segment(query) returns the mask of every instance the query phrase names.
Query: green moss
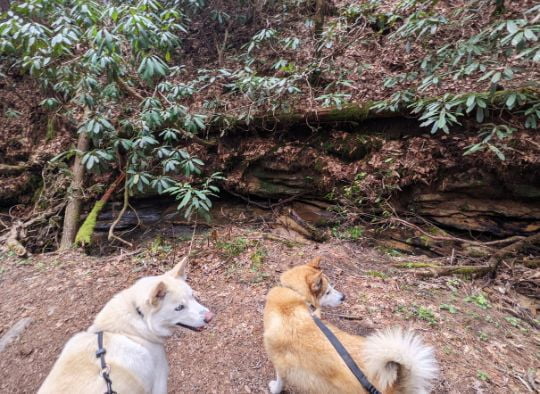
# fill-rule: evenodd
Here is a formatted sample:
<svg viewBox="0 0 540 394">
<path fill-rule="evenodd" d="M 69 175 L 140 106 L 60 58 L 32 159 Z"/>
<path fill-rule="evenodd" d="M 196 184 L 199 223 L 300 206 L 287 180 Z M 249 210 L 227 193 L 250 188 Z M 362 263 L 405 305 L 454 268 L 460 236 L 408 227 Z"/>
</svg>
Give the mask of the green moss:
<svg viewBox="0 0 540 394">
<path fill-rule="evenodd" d="M 239 255 L 245 251 L 249 246 L 249 241 L 242 237 L 238 237 L 230 241 L 222 241 L 217 243 L 217 247 L 222 250 L 227 257 L 235 257 Z"/>
<path fill-rule="evenodd" d="M 261 270 L 265 259 L 267 255 L 266 251 L 264 248 L 260 247 L 261 248 L 257 248 L 250 258 L 251 260 L 251 270 L 255 272 L 257 272 Z"/>
<path fill-rule="evenodd" d="M 75 240 L 75 244 L 83 246 L 84 245 L 89 245 L 91 242 L 91 237 L 93 233 L 96 223 L 97 218 L 102 209 L 105 204 L 101 201 L 98 201 L 94 206 L 79 229 Z"/>
<path fill-rule="evenodd" d="M 433 264 L 428 263 L 410 262 L 405 262 L 407 263 L 403 263 L 396 266 L 399 268 L 405 268 L 409 269 L 418 268 L 437 268 L 440 266 Z"/>
<path fill-rule="evenodd" d="M 335 120 L 337 121 L 345 119 L 349 121 L 362 121 L 367 120 L 370 114 L 370 111 L 374 103 L 372 101 L 368 101 L 359 105 L 354 105 L 345 106 L 340 109 L 337 108 L 330 111 L 328 117 L 330 121 Z"/>
<path fill-rule="evenodd" d="M 50 141 L 54 139 L 56 135 L 55 124 L 54 117 L 49 117 L 49 118 L 47 122 L 46 141 Z"/>
<path fill-rule="evenodd" d="M 379 278 L 383 279 L 387 279 L 388 277 L 389 276 L 384 273 L 379 271 L 370 270 L 365 273 L 370 276 Z"/>
</svg>

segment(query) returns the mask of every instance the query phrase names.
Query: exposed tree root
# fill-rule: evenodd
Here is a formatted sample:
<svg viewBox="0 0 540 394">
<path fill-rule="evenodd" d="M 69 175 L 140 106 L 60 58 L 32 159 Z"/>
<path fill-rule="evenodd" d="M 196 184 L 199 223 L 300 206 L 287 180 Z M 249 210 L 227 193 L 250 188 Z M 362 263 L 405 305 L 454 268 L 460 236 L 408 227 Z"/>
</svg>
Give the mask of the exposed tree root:
<svg viewBox="0 0 540 394">
<path fill-rule="evenodd" d="M 28 229 L 34 224 L 47 221 L 53 216 L 58 214 L 65 206 L 65 203 L 61 203 L 56 206 L 52 207 L 38 215 L 24 222 L 21 220 L 15 220 L 12 224 L 8 232 L 4 236 L 0 237 L 0 241 L 4 241 L 7 249 L 15 253 L 20 257 L 26 257 L 30 255 L 24 244 L 27 238 Z"/>
</svg>

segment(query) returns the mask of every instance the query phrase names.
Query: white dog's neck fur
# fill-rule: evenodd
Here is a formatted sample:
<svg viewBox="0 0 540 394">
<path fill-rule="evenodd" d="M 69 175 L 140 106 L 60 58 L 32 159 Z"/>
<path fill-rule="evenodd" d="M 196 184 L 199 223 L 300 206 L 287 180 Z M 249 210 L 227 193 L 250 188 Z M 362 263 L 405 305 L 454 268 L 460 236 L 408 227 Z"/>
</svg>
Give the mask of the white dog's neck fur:
<svg viewBox="0 0 540 394">
<path fill-rule="evenodd" d="M 135 305 L 132 298 L 126 296 L 126 292 L 132 290 L 129 288 L 119 293 L 109 301 L 96 317 L 93 324 L 89 327 L 88 331 L 95 332 L 101 331 L 120 334 L 145 340 L 152 343 L 163 345 L 167 337 L 158 336 L 149 329 L 148 324 L 147 316 L 138 312 L 139 305 Z M 108 316 L 115 316 L 114 320 L 109 319 Z"/>
</svg>

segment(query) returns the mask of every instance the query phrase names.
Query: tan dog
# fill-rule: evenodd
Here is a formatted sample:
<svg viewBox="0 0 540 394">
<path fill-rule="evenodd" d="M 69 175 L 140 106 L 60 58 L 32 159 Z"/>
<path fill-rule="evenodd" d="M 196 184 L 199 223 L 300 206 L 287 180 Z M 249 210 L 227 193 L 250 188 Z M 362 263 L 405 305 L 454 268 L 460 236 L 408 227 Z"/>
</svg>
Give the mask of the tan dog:
<svg viewBox="0 0 540 394">
<path fill-rule="evenodd" d="M 276 370 L 276 379 L 268 383 L 272 394 L 280 393 L 285 383 L 302 393 L 365 393 L 365 391 L 325 336 L 316 325 L 311 316 L 310 305 L 317 310 L 322 306 L 337 306 L 344 298 L 342 294 L 334 290 L 320 268 L 320 258 L 316 258 L 306 265 L 298 266 L 283 273 L 280 279 L 281 286 L 272 288 L 268 294 L 264 315 L 264 343 L 266 351 Z M 428 393 L 438 371 L 437 365 L 432 348 L 424 345 L 419 337 L 413 333 L 399 329 L 384 330 L 368 337 L 361 337 L 348 334 L 331 325 L 327 324 L 347 350 L 372 384 L 380 391 L 387 394 L 417 394 Z"/>
<path fill-rule="evenodd" d="M 165 353 L 164 342 L 173 332 L 173 328 L 180 326 L 199 331 L 214 317 L 210 311 L 195 300 L 192 290 L 185 281 L 185 269 L 187 257 L 175 267 L 163 275 L 143 278 L 111 299 L 97 316 L 92 326 L 86 331 L 78 333 L 69 340 L 38 393 L 43 394 L 75 393 L 82 394 L 103 394 L 106 390 L 105 380 L 100 374 L 101 370 L 100 361 L 95 355 L 98 348 L 96 332 L 103 331 L 106 364 L 110 367 L 110 377 L 112 381 L 112 389 L 120 394 L 136 394 L 140 393 L 167 394 L 168 364 Z"/>
</svg>

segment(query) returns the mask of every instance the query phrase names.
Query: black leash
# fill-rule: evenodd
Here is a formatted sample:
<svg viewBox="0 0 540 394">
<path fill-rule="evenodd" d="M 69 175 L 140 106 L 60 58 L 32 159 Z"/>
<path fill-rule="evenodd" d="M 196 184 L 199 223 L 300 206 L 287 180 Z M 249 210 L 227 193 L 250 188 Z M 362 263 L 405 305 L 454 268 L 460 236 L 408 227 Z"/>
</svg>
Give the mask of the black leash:
<svg viewBox="0 0 540 394">
<path fill-rule="evenodd" d="M 110 371 L 110 367 L 106 364 L 105 357 L 106 351 L 103 347 L 103 331 L 97 332 L 98 345 L 98 349 L 96 352 L 96 358 L 100 358 L 101 370 L 101 374 L 106 382 L 107 386 L 107 390 L 105 394 L 118 394 L 112 390 L 112 382 L 109 375 Z"/>
<path fill-rule="evenodd" d="M 311 313 L 313 320 L 329 341 L 350 370 L 354 375 L 366 391 L 371 394 L 381 394 L 369 381 L 365 375 L 361 370 L 348 352 L 342 344 L 334 334 L 318 317 Z"/>
</svg>

